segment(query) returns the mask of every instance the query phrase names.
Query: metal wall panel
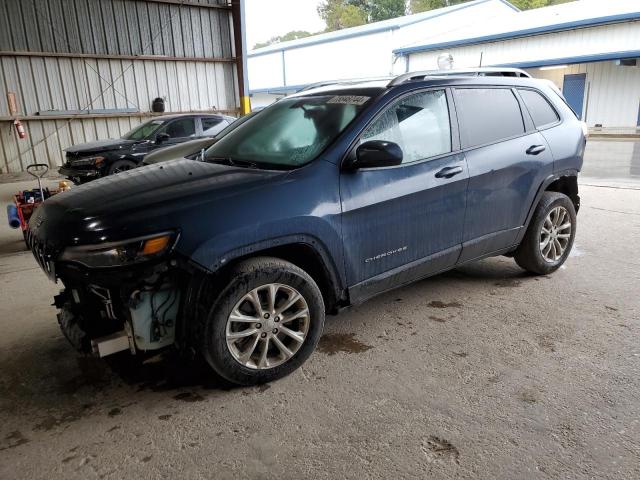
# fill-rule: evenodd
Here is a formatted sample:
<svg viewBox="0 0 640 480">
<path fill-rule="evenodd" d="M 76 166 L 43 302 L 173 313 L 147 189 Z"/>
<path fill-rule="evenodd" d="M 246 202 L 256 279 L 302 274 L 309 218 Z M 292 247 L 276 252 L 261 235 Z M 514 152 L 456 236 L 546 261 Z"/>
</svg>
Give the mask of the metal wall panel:
<svg viewBox="0 0 640 480">
<path fill-rule="evenodd" d="M 140 0 L 2 0 L 0 7 L 0 51 L 15 51 L 126 55 L 141 55 L 193 56 L 211 58 L 230 53 L 233 40 L 229 34 L 230 10 L 198 7 L 194 1 L 183 5 Z M 226 3 L 212 0 L 201 5 L 226 5 Z M 222 31 L 222 36 L 216 35 L 216 31 Z"/>
<path fill-rule="evenodd" d="M 65 147 L 88 141 L 120 136 L 145 119 L 154 98 L 165 97 L 167 112 L 211 111 L 236 112 L 239 104 L 231 15 L 227 0 L 187 0 L 184 4 L 163 0 L 0 0 L 0 173 L 19 172 L 36 160 L 49 163 L 52 168 L 60 164 Z M 62 114 L 49 119 L 46 111 L 81 111 L 90 109 L 136 109 L 142 113 L 104 116 Z M 29 137 L 23 140 L 17 139 L 6 100 L 6 92 L 15 92 L 19 111 L 16 117 L 21 118 Z M 102 56 L 142 56 L 146 58 L 110 58 Z M 152 55 L 171 57 L 164 59 L 147 57 Z M 42 118 L 34 118 L 40 112 Z"/>
<path fill-rule="evenodd" d="M 454 59 L 454 68 L 477 67 L 482 53 L 483 65 L 497 65 L 611 52 L 622 52 L 637 49 L 640 44 L 640 21 L 621 23 L 534 36 L 433 51 L 415 53 L 409 55 L 409 70 L 437 69 L 437 57 L 443 53 L 451 53 Z M 534 77 L 551 79 L 562 90 L 564 74 L 587 73 L 587 89 L 585 103 L 586 121 L 590 127 L 599 124 L 611 128 L 636 128 L 638 107 L 640 100 L 640 67 L 626 67 L 616 66 L 613 61 L 605 61 L 570 65 L 566 68 L 558 70 L 528 69 Z"/>
</svg>

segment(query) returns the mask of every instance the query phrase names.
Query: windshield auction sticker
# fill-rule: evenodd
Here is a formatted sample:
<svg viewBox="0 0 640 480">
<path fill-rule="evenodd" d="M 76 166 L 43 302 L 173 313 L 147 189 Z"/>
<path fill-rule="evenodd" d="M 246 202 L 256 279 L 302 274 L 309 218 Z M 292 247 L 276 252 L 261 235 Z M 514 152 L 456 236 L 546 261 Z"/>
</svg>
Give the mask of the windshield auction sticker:
<svg viewBox="0 0 640 480">
<path fill-rule="evenodd" d="M 367 96 L 343 95 L 339 95 L 333 97 L 326 102 L 329 104 L 337 104 L 358 105 L 362 105 L 368 101 L 371 98 Z"/>
</svg>

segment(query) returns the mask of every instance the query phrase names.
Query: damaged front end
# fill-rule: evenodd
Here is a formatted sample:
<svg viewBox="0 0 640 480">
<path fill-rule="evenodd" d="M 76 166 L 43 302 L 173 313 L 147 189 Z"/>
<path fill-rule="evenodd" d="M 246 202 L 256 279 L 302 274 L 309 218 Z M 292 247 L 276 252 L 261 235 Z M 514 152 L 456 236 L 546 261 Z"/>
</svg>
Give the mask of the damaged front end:
<svg viewBox="0 0 640 480">
<path fill-rule="evenodd" d="M 189 281 L 183 264 L 171 253 L 179 237 L 176 232 L 164 232 L 159 234 L 104 244 L 67 247 L 60 251 L 47 251 L 47 247 L 39 243 L 35 236 L 28 236 L 28 242 L 39 263 L 52 280 L 61 280 L 65 287 L 54 299 L 54 304 L 59 310 L 58 321 L 65 336 L 76 349 L 85 354 L 93 353 L 101 357 L 128 350 L 133 354 L 142 354 L 156 351 L 175 344 L 178 340 L 177 329 L 185 287 Z"/>
</svg>

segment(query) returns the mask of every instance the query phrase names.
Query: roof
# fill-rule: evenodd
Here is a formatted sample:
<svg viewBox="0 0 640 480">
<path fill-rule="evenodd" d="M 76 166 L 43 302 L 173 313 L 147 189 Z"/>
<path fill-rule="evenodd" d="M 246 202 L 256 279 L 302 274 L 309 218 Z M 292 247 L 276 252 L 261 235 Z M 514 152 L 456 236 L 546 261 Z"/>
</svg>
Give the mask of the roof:
<svg viewBox="0 0 640 480">
<path fill-rule="evenodd" d="M 321 43 L 325 43 L 352 37 L 365 35 L 397 29 L 406 26 L 436 18 L 459 10 L 463 10 L 483 3 L 492 2 L 498 2 L 517 12 L 521 11 L 506 0 L 474 0 L 466 3 L 456 5 L 386 20 L 355 27 L 319 34 L 304 38 L 275 44 L 250 51 L 247 56 L 252 57 L 258 56 L 290 49 L 299 48 Z"/>
<path fill-rule="evenodd" d="M 193 112 L 189 112 L 185 113 L 179 113 L 163 115 L 153 116 L 147 121 L 166 121 L 171 120 L 176 118 L 189 117 L 227 117 L 229 116 L 217 113 L 209 113 L 203 112 L 199 113 Z M 234 118 L 233 116 L 228 118 Z"/>
<path fill-rule="evenodd" d="M 523 11 L 511 16 L 508 23 L 497 17 L 492 21 L 486 21 L 461 30 L 448 32 L 433 39 L 428 43 L 416 43 L 393 50 L 395 54 L 405 55 L 412 53 L 437 50 L 461 46 L 561 31 L 628 21 L 640 20 L 640 0 L 581 0 L 559 5 Z"/>
<path fill-rule="evenodd" d="M 355 82 L 351 81 L 337 82 L 333 84 L 327 84 L 316 87 L 310 85 L 308 90 L 304 90 L 287 98 L 291 98 L 322 94 L 374 95 L 389 89 L 408 84 L 414 84 L 418 83 L 422 86 L 463 85 L 498 85 L 521 86 L 540 86 L 542 82 L 548 82 L 543 79 L 536 79 L 529 77 L 499 76 L 473 76 L 461 74 L 457 76 L 451 75 L 435 76 L 421 72 L 412 72 L 383 80 L 365 81 Z"/>
</svg>

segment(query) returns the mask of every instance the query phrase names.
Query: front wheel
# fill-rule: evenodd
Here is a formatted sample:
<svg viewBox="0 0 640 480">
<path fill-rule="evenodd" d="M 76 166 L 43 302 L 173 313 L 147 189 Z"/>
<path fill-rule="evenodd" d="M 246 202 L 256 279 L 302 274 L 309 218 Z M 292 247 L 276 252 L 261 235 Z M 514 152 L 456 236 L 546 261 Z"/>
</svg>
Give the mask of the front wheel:
<svg viewBox="0 0 640 480">
<path fill-rule="evenodd" d="M 112 164 L 108 170 L 108 175 L 116 174 L 136 168 L 138 165 L 134 162 L 130 160 L 117 160 Z"/>
<path fill-rule="evenodd" d="M 572 202 L 566 195 L 556 192 L 544 192 L 532 218 L 524 238 L 515 252 L 514 257 L 518 265 L 524 269 L 537 274 L 549 274 L 558 269 L 566 260 L 572 248 L 576 231 L 576 215 L 575 208 Z"/>
<path fill-rule="evenodd" d="M 231 382 L 242 385 L 250 385 L 268 382 L 286 376 L 304 363 L 314 350 L 322 333 L 325 315 L 322 294 L 313 279 L 304 271 L 291 263 L 275 258 L 263 257 L 248 260 L 239 264 L 230 275 L 230 280 L 210 308 L 205 307 L 209 312 L 203 320 L 201 349 L 207 361 L 217 374 Z M 212 299 L 202 298 L 201 302 L 207 303 Z"/>
</svg>

